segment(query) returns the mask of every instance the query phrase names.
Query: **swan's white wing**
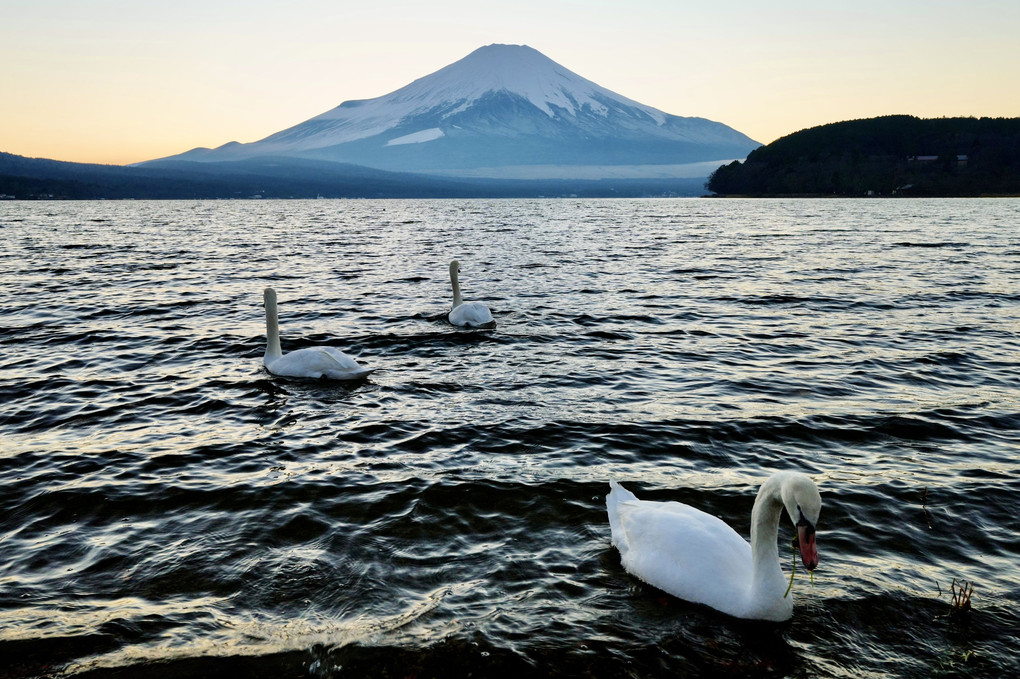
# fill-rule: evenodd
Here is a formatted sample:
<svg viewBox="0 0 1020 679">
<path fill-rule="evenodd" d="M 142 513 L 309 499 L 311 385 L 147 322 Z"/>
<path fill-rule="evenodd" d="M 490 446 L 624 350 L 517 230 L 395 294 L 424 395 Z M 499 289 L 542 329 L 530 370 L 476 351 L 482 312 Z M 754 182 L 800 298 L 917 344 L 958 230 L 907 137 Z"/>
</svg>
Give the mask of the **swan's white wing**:
<svg viewBox="0 0 1020 679">
<path fill-rule="evenodd" d="M 683 599 L 706 604 L 724 612 L 737 615 L 743 612 L 750 594 L 752 569 L 750 545 L 726 524 L 718 518 L 681 503 L 641 501 L 636 499 L 619 499 L 610 506 L 610 522 L 614 532 L 614 544 L 620 546 L 622 564 L 628 572 L 651 585 Z"/>
<path fill-rule="evenodd" d="M 494 323 L 493 317 L 489 309 L 483 302 L 465 302 L 453 308 L 448 317 L 450 322 L 455 325 L 462 326 L 478 327 Z"/>
<path fill-rule="evenodd" d="M 326 376 L 335 379 L 355 379 L 366 376 L 375 370 L 372 368 L 367 368 L 358 364 L 354 358 L 335 348 L 331 347 L 327 347 L 323 349 L 336 361 L 337 367 L 326 372 Z"/>
<path fill-rule="evenodd" d="M 354 359 L 337 349 L 330 347 L 313 347 L 300 349 L 285 354 L 274 361 L 267 363 L 266 367 L 272 373 L 280 376 L 306 378 L 317 378 L 326 377 L 331 379 L 346 380 L 362 378 L 373 371 L 360 366 Z"/>
</svg>

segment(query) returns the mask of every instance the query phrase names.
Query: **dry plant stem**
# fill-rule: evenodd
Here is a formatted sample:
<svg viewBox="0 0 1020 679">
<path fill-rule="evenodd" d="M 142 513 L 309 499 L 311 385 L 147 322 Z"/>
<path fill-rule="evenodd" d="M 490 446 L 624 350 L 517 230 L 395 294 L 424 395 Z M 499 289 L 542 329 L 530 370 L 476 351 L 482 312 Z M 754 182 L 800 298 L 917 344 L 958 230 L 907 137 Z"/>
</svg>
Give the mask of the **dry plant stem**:
<svg viewBox="0 0 1020 679">
<path fill-rule="evenodd" d="M 965 611 L 971 609 L 971 601 L 974 589 L 972 584 L 962 580 L 958 581 L 954 577 L 951 586 L 952 605 L 954 609 L 958 611 Z"/>
</svg>

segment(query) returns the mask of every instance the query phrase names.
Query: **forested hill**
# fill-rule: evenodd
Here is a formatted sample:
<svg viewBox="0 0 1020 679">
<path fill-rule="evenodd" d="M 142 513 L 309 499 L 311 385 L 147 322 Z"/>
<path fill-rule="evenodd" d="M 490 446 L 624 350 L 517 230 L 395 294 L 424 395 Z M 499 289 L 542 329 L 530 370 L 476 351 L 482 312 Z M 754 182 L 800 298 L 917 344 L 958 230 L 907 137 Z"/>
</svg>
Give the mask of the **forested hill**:
<svg viewBox="0 0 1020 679">
<path fill-rule="evenodd" d="M 954 118 L 922 119 L 911 116 L 899 115 L 835 123 L 797 132 L 751 152 L 743 163 L 737 161 L 719 168 L 710 177 L 706 187 L 719 195 L 830 195 L 853 196 L 880 195 L 949 196 L 1020 195 L 1020 118 Z"/>
</svg>

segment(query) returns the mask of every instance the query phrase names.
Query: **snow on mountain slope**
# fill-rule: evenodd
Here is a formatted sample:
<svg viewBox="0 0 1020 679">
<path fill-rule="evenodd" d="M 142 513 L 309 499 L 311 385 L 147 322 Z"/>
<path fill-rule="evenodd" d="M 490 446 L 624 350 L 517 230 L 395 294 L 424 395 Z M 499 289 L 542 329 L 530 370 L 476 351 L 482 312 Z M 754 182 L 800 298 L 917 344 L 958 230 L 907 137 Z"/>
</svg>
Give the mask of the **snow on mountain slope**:
<svg viewBox="0 0 1020 679">
<path fill-rule="evenodd" d="M 491 92 L 509 92 L 521 97 L 551 118 L 575 115 L 586 106 L 594 113 L 604 116 L 610 111 L 603 101 L 612 100 L 639 111 L 658 124 L 665 122 L 666 114 L 619 96 L 568 70 L 528 46 L 492 45 L 479 49 L 459 61 L 378 99 L 347 102 L 302 124 L 271 136 L 263 141 L 268 143 L 293 144 L 293 148 L 313 148 L 352 141 L 384 132 L 398 126 L 403 121 L 427 114 L 449 119 L 465 110 Z M 313 135 L 306 134 L 309 129 L 316 129 Z"/>
<path fill-rule="evenodd" d="M 387 170 L 475 174 L 477 169 L 537 165 L 575 166 L 648 165 L 673 165 L 743 157 L 758 144 L 730 127 L 704 119 L 673 116 L 614 93 L 570 71 L 528 46 L 490 45 L 478 49 L 462 59 L 389 94 L 374 99 L 348 101 L 309 120 L 249 144 L 230 143 L 217 149 L 197 149 L 174 158 L 211 162 L 270 156 L 304 157 L 363 165 Z"/>
</svg>

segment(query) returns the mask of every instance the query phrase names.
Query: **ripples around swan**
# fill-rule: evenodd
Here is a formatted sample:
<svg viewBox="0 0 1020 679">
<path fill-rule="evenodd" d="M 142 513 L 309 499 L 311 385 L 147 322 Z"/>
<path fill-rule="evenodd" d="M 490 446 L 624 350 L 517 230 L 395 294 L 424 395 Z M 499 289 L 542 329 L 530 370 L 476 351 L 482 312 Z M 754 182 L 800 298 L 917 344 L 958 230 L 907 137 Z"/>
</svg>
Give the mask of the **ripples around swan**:
<svg viewBox="0 0 1020 679">
<path fill-rule="evenodd" d="M 0 203 L 0 390 L 0 676 L 313 676 L 317 677 L 618 676 L 718 677 L 1007 676 L 1017 673 L 1020 586 L 1017 538 L 1020 325 L 1020 200 L 685 200 L 632 201 L 312 201 Z M 685 501 L 720 517 L 746 536 L 756 486 L 774 469 L 800 469 L 816 479 L 823 496 L 814 584 L 798 570 L 793 620 L 781 625 L 740 621 L 670 597 L 627 576 L 610 544 L 604 500 L 612 476 L 645 499 Z M 284 349 L 337 345 L 377 372 L 360 384 L 274 379 L 261 366 L 265 335 L 262 288 L 279 291 Z M 457 257 L 466 299 L 485 299 L 497 320 L 495 330 L 463 331 L 441 320 L 450 302 L 448 262 Z M 955 614 L 949 590 L 954 578 L 974 583 L 973 610 Z M 791 525 L 780 529 L 780 553 L 789 574 Z"/>
</svg>

